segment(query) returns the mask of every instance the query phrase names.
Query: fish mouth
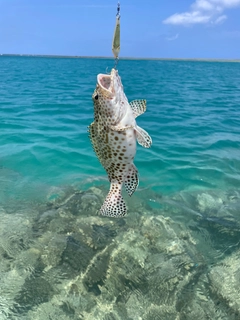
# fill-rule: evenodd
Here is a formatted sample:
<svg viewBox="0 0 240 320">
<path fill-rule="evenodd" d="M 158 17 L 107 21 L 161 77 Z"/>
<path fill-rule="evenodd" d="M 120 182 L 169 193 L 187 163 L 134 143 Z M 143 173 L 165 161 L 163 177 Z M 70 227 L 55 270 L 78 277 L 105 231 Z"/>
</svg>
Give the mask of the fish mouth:
<svg viewBox="0 0 240 320">
<path fill-rule="evenodd" d="M 110 75 L 104 74 L 99 74 L 97 77 L 97 81 L 100 88 L 108 94 L 110 95 L 114 94 L 114 83 L 113 79 L 116 74 L 116 70 L 114 69 L 113 68 Z"/>
</svg>

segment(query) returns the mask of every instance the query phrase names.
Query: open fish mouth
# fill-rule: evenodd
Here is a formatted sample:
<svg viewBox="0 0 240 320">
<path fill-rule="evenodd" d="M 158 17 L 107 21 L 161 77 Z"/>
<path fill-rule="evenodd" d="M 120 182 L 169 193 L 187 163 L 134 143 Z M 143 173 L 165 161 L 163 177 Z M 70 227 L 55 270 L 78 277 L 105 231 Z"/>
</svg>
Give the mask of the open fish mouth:
<svg viewBox="0 0 240 320">
<path fill-rule="evenodd" d="M 113 93 L 112 79 L 111 76 L 112 75 L 100 74 L 97 77 L 97 81 L 99 86 L 105 91 L 105 90 L 111 93 Z"/>
<path fill-rule="evenodd" d="M 114 77 L 118 76 L 117 75 L 117 71 L 114 69 L 113 68 L 110 75 L 106 74 L 99 74 L 97 77 L 97 81 L 100 88 L 108 93 L 113 94 L 114 94 Z"/>
</svg>

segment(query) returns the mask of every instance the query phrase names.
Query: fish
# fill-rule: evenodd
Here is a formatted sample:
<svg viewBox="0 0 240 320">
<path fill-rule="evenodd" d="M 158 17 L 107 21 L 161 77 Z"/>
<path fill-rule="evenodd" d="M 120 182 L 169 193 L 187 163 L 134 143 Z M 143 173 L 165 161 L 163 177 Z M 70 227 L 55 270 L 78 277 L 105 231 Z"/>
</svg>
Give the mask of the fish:
<svg viewBox="0 0 240 320">
<path fill-rule="evenodd" d="M 92 145 L 97 157 L 107 173 L 110 184 L 110 190 L 100 210 L 100 215 L 111 217 L 124 217 L 127 212 L 127 207 L 122 195 L 122 187 L 124 186 L 129 196 L 133 194 L 139 185 L 138 171 L 133 162 L 136 152 L 136 142 L 146 148 L 151 148 L 152 140 L 149 134 L 143 129 L 137 125 L 136 118 L 146 111 L 146 100 L 135 100 L 129 103 L 124 91 L 120 76 L 117 70 L 113 68 L 110 74 L 97 74 L 97 84 L 92 96 L 94 108 L 94 120 L 90 125 L 88 129 L 89 135 Z"/>
</svg>

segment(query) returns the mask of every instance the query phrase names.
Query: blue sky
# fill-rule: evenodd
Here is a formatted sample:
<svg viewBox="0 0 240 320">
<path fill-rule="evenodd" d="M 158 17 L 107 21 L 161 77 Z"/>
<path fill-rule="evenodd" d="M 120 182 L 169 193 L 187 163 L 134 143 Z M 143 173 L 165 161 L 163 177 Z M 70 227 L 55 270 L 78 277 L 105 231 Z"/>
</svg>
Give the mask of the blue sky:
<svg viewBox="0 0 240 320">
<path fill-rule="evenodd" d="M 122 0 L 121 5 L 121 46 L 120 57 L 183 58 L 216 58 L 235 59 L 240 58 L 240 0 Z M 35 54 L 77 55 L 104 56 L 112 56 L 111 45 L 115 21 L 117 1 L 113 0 L 0 0 L 0 53 Z"/>
</svg>

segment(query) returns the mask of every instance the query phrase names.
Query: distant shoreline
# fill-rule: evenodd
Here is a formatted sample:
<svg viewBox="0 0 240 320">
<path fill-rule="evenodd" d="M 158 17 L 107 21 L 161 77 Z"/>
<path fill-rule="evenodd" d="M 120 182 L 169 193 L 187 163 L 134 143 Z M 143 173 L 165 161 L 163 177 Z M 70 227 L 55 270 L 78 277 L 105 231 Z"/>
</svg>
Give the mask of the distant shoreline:
<svg viewBox="0 0 240 320">
<path fill-rule="evenodd" d="M 225 59 L 205 58 L 157 58 L 129 57 L 120 57 L 120 60 L 143 60 L 164 61 L 194 61 L 215 62 L 240 62 L 240 59 Z M 0 57 L 28 57 L 49 58 L 61 58 L 82 59 L 105 59 L 114 60 L 114 58 L 113 57 L 105 56 L 80 56 L 60 55 L 50 55 L 30 54 L 0 54 Z"/>
</svg>

